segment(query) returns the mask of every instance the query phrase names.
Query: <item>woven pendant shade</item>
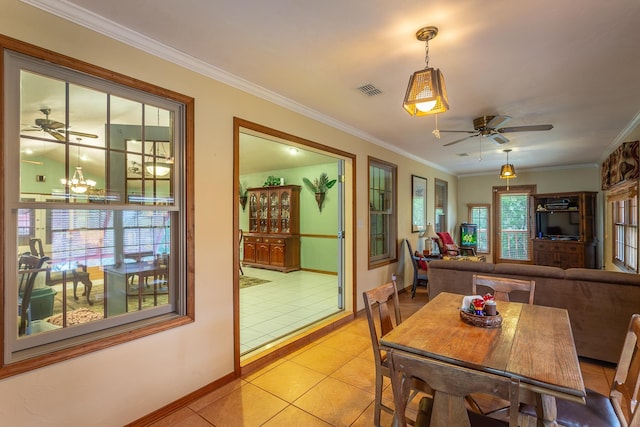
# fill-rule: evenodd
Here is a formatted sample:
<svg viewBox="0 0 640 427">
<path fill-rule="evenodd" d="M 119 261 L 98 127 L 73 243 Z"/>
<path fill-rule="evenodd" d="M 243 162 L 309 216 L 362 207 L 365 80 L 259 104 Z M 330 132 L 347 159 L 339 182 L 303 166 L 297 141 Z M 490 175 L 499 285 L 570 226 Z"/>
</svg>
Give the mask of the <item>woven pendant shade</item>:
<svg viewBox="0 0 640 427">
<path fill-rule="evenodd" d="M 449 106 L 444 79 L 442 74 L 439 69 L 427 68 L 416 72 L 411 76 L 403 104 L 404 109 L 410 114 L 414 116 L 422 116 L 444 112 L 448 110 Z"/>
<path fill-rule="evenodd" d="M 515 171 L 514 166 L 511 164 L 503 164 L 501 168 L 500 174 L 500 178 L 507 179 L 517 178 Z"/>
</svg>

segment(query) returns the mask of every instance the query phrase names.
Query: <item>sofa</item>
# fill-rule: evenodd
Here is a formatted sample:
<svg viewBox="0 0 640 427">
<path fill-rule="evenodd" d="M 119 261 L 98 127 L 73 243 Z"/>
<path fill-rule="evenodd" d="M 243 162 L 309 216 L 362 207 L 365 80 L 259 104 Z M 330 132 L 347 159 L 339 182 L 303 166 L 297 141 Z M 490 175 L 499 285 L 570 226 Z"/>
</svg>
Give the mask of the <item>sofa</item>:
<svg viewBox="0 0 640 427">
<path fill-rule="evenodd" d="M 433 260 L 428 265 L 428 292 L 430 300 L 442 292 L 456 293 L 462 295 L 470 295 L 472 287 L 472 275 L 477 274 L 516 278 L 535 281 L 535 291 L 534 304 L 563 308 L 568 310 L 578 356 L 617 364 L 620 355 L 631 315 L 640 312 L 640 275 L 602 270 L 575 268 L 565 270 L 555 267 L 506 263 L 495 264 L 482 262 Z M 527 293 L 513 292 L 510 296 L 511 301 L 527 302 Z M 489 290 L 479 288 L 478 293 L 482 294 Z"/>
</svg>

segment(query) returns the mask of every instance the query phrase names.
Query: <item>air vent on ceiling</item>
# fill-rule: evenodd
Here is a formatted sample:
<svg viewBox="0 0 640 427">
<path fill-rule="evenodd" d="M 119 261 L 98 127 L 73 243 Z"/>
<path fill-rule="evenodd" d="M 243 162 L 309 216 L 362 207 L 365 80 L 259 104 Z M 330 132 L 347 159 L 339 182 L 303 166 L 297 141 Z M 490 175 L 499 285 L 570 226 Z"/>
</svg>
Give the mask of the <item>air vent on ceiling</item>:
<svg viewBox="0 0 640 427">
<path fill-rule="evenodd" d="M 367 84 L 358 88 L 361 92 L 368 96 L 373 96 L 381 94 L 382 92 L 381 90 L 377 88 L 372 84 Z"/>
</svg>

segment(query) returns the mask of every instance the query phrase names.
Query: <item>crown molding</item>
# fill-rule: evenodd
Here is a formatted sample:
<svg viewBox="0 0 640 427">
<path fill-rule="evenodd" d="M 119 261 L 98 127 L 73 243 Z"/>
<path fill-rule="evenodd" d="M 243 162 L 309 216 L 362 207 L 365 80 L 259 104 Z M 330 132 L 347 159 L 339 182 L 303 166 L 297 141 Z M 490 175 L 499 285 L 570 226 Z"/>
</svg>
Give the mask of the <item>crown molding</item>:
<svg viewBox="0 0 640 427">
<path fill-rule="evenodd" d="M 157 41 L 153 39 L 69 2 L 65 0 L 20 0 L 24 3 L 89 29 L 103 35 L 212 79 L 290 110 L 371 143 L 446 173 L 452 173 L 449 170 L 414 155 L 358 129 L 276 93 L 178 50 Z"/>
</svg>

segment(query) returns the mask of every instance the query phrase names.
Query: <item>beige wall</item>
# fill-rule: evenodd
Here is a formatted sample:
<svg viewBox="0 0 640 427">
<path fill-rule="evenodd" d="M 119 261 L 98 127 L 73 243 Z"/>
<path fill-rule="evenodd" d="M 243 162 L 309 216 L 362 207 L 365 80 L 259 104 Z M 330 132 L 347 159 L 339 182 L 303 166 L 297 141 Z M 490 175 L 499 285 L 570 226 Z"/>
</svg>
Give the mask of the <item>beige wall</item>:
<svg viewBox="0 0 640 427">
<path fill-rule="evenodd" d="M 405 267 L 395 264 L 369 271 L 367 267 L 367 154 L 399 165 L 399 238 L 411 237 L 415 246 L 418 234 L 410 234 L 410 174 L 416 174 L 428 178 L 430 195 L 428 220 L 433 222 L 433 180 L 435 176 L 449 182 L 451 219 L 456 217 L 456 178 L 298 114 L 102 36 L 14 0 L 4 0 L 0 17 L 0 32 L 5 35 L 134 77 L 191 96 L 195 97 L 196 245 L 195 269 L 196 321 L 188 325 L 0 381 L 0 417 L 4 426 L 69 425 L 115 426 L 130 422 L 179 398 L 233 371 L 233 321 L 232 285 L 233 271 L 232 252 L 227 249 L 233 246 L 233 219 L 232 120 L 235 116 L 356 154 L 357 188 L 355 224 L 358 239 L 349 243 L 357 248 L 355 260 L 349 259 L 346 266 L 357 266 L 356 304 L 361 307 L 361 292 L 389 280 L 392 273 Z M 347 228 L 347 240 L 353 235 L 353 229 Z M 219 210 L 220 205 L 229 205 L 228 210 Z M 216 203 L 221 197 L 225 203 Z M 348 201 L 353 193 L 347 192 Z"/>
<path fill-rule="evenodd" d="M 562 169 L 552 169 L 537 171 L 529 171 L 519 170 L 516 161 L 515 165 L 518 178 L 510 180 L 510 186 L 523 185 L 537 185 L 537 193 L 550 193 L 584 191 L 599 191 L 600 185 L 600 174 L 597 166 L 590 166 Z M 496 186 L 506 186 L 506 181 L 498 177 L 498 167 L 495 174 L 487 175 L 460 177 L 458 185 L 458 211 L 457 224 L 454 228 L 457 240 L 459 232 L 457 227 L 460 223 L 468 221 L 468 215 L 467 204 L 472 203 L 483 203 L 492 204 L 492 188 Z M 602 242 L 602 232 L 603 206 L 602 195 L 598 194 L 598 203 L 597 226 L 598 241 Z M 602 244 L 598 244 L 598 257 L 600 265 L 602 258 Z M 493 254 L 489 254 L 488 260 L 493 260 Z"/>
</svg>

